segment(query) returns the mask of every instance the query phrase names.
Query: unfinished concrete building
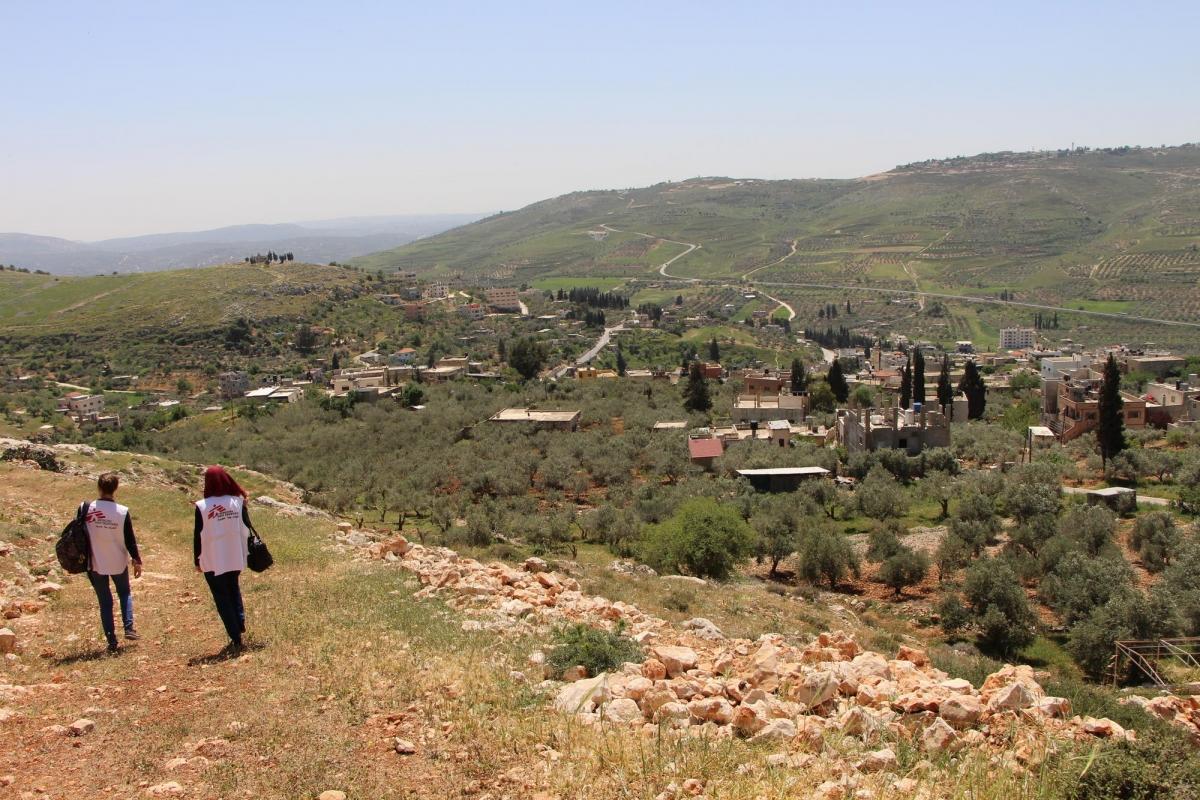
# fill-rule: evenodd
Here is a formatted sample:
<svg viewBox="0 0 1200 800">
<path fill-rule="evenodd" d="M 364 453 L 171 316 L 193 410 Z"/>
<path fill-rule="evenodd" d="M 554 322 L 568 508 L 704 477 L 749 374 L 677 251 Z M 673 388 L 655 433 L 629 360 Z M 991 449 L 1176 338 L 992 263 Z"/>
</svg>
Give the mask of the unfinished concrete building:
<svg viewBox="0 0 1200 800">
<path fill-rule="evenodd" d="M 928 448 L 947 447 L 950 443 L 950 423 L 948 418 L 938 411 L 915 404 L 913 409 L 903 409 L 896 407 L 881 409 L 842 409 L 838 411 L 836 424 L 837 440 L 851 454 L 858 452 L 871 452 L 881 449 L 897 449 L 905 451 L 909 455 L 916 455 Z"/>
</svg>

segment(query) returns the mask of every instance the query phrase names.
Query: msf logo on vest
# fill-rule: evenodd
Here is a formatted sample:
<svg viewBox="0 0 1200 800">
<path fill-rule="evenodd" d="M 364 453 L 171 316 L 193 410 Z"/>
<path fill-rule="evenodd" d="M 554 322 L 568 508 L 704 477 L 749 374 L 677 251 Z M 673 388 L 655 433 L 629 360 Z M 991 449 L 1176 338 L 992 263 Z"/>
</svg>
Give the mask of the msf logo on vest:
<svg viewBox="0 0 1200 800">
<path fill-rule="evenodd" d="M 117 525 L 117 521 L 110 518 L 100 509 L 96 508 L 92 508 L 88 512 L 85 517 L 86 524 L 100 528 L 116 529 Z"/>
<path fill-rule="evenodd" d="M 220 520 L 232 518 L 239 516 L 237 512 L 228 509 L 220 504 L 215 504 L 207 511 L 207 518 L 211 520 Z"/>
</svg>

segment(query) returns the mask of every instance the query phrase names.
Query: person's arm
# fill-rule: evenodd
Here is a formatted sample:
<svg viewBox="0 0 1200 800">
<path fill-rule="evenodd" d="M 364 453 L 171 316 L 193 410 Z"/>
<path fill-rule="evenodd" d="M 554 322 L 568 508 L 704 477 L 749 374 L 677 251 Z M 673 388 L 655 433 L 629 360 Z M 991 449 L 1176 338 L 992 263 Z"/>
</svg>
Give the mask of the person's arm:
<svg viewBox="0 0 1200 800">
<path fill-rule="evenodd" d="M 127 512 L 126 515 L 124 529 L 124 541 L 125 547 L 134 565 L 134 577 L 140 577 L 142 570 L 142 562 L 132 524 L 131 514 Z"/>
<path fill-rule="evenodd" d="M 253 528 L 253 527 L 248 514 L 248 502 L 244 502 L 242 508 L 241 517 L 242 515 L 242 523 L 248 530 Z"/>
<path fill-rule="evenodd" d="M 196 507 L 195 515 L 193 545 L 194 563 L 197 570 L 199 570 L 199 562 L 201 550 L 201 532 L 203 528 L 203 519 L 199 508 Z"/>
</svg>

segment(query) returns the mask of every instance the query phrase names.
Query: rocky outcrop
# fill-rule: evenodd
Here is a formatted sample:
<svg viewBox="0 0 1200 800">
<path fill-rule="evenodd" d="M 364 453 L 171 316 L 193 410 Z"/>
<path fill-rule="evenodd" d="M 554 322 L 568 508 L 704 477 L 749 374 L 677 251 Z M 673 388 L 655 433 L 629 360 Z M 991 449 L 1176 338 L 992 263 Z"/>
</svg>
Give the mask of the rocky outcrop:
<svg viewBox="0 0 1200 800">
<path fill-rule="evenodd" d="M 838 631 L 823 633 L 802 646 L 774 633 L 755 640 L 727 639 L 709 620 L 696 618 L 678 629 L 632 605 L 582 593 L 576 580 L 552 571 L 542 559 L 528 559 L 520 570 L 501 563 L 485 564 L 443 548 L 429 548 L 405 542 L 391 556 L 424 584 L 417 596 L 440 596 L 451 606 L 483 619 L 464 622 L 471 629 L 536 632 L 568 621 L 612 630 L 617 626 L 644 645 L 647 658 L 641 664 L 627 663 L 616 671 L 555 686 L 554 707 L 585 722 L 644 727 L 647 733 L 661 729 L 711 728 L 717 734 L 789 743 L 793 749 L 820 751 L 828 737 L 851 737 L 876 748 L 862 753 L 855 765 L 860 772 L 887 772 L 895 766 L 895 751 L 879 744 L 899 741 L 934 755 L 975 748 L 1005 755 L 1014 765 L 1038 763 L 1056 739 L 1131 738 L 1135 735 L 1108 719 L 1070 718 L 1068 700 L 1047 696 L 1029 666 L 1008 664 L 987 678 L 979 689 L 936 668 L 923 650 L 903 646 L 894 658 L 863 649 L 851 635 Z M 1160 715 L 1182 712 L 1164 705 Z"/>
</svg>

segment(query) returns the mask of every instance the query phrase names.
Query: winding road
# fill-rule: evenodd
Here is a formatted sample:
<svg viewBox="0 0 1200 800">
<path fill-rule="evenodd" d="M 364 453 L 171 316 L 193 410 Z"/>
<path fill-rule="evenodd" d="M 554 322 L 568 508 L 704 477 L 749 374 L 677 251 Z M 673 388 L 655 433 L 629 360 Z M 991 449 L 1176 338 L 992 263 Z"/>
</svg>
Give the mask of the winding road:
<svg viewBox="0 0 1200 800">
<path fill-rule="evenodd" d="M 667 239 L 643 232 L 631 231 L 636 236 L 677 244 L 686 247 L 685 251 L 673 257 L 661 265 L 658 270 L 661 275 L 668 278 L 688 282 L 697 282 L 698 279 L 672 275 L 667 272 L 667 268 L 676 261 L 702 246 L 698 244 Z M 606 224 L 601 224 L 600 227 L 611 232 L 621 233 L 626 232 Z"/>
</svg>

